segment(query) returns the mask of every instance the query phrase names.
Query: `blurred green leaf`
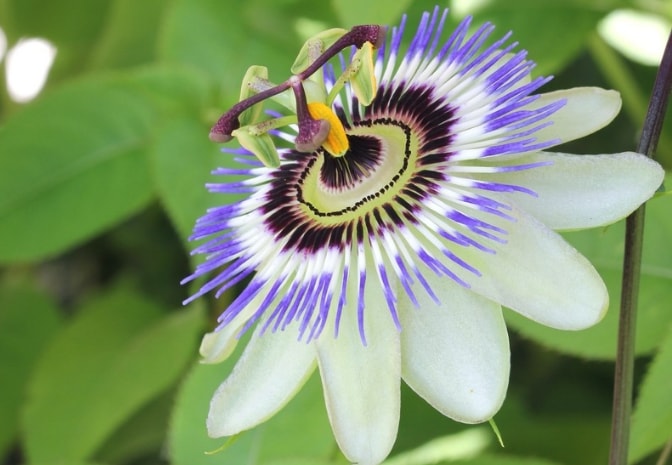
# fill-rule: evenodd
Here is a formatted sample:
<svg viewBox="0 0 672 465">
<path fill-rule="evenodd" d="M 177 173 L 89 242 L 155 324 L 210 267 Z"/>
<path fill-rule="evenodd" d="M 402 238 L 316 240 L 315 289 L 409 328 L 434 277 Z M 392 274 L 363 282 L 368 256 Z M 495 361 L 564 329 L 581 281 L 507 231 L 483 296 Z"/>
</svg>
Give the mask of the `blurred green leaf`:
<svg viewBox="0 0 672 465">
<path fill-rule="evenodd" d="M 106 23 L 97 42 L 91 51 L 90 66 L 97 69 L 106 69 L 124 67 L 146 63 L 155 60 L 156 54 L 158 33 L 163 20 L 166 8 L 170 4 L 162 0 L 144 0 L 140 2 L 132 0 L 115 0 L 112 4 L 106 19 Z"/>
<path fill-rule="evenodd" d="M 132 73 L 90 78 L 67 85 L 35 102 L 8 120 L 0 132 L 0 222 L 0 261 L 11 262 L 40 259 L 60 252 L 110 227 L 146 206 L 154 198 L 146 151 L 158 122 L 188 108 L 202 104 L 205 89 L 194 73 L 165 69 L 149 68 Z"/>
<path fill-rule="evenodd" d="M 58 2 L 39 0 L 3 0 L 0 10 L 3 14 L 2 25 L 11 42 L 21 37 L 32 36 L 44 37 L 58 44 L 65 44 L 80 47 L 85 46 L 95 40 L 103 25 L 110 5 L 114 0 L 62 0 Z"/>
<path fill-rule="evenodd" d="M 305 458 L 326 459 L 333 456 L 337 448 L 327 416 L 320 377 L 315 373 L 291 402 L 278 414 L 264 426 L 262 443 L 259 452 L 259 458 L 260 462 L 273 460 L 281 458 Z M 301 431 L 300 436 L 295 433 Z"/>
<path fill-rule="evenodd" d="M 411 0 L 398 0 L 394 2 L 390 2 L 386 0 L 372 0 L 364 2 L 360 0 L 332 0 L 333 7 L 336 12 L 341 24 L 345 27 L 351 27 L 355 25 L 366 24 L 374 24 L 387 25 L 396 23 L 412 2 Z"/>
<path fill-rule="evenodd" d="M 177 399 L 170 431 L 170 450 L 171 462 L 175 465 L 258 465 L 287 459 L 299 463 L 312 460 L 314 464 L 331 457 L 336 447 L 326 415 L 319 377 L 313 376 L 290 403 L 268 421 L 252 430 L 244 432 L 222 451 L 209 455 L 204 453 L 217 450 L 227 442 L 227 438 L 210 439 L 207 435 L 205 424 L 210 400 L 218 387 L 230 372 L 237 357 L 236 353 L 223 363 L 215 365 L 197 365 L 186 380 Z"/>
<path fill-rule="evenodd" d="M 55 460 L 82 460 L 87 458 L 126 420 L 152 398 L 166 389 L 175 381 L 195 352 L 195 343 L 202 324 L 202 317 L 197 307 L 161 318 L 161 309 L 127 289 L 121 288 L 90 302 L 72 322 L 58 335 L 45 353 L 31 381 L 30 400 L 24 412 L 25 438 L 25 451 L 31 462 Z"/>
<path fill-rule="evenodd" d="M 68 460 L 67 465 L 108 465 L 101 462 L 83 461 L 69 461 Z M 31 465 L 53 465 L 53 462 L 45 462 L 43 463 L 31 463 Z"/>
<path fill-rule="evenodd" d="M 285 5 L 273 7 L 273 3 L 253 2 L 242 2 L 233 7 L 229 3 L 216 0 L 176 0 L 166 19 L 159 46 L 159 54 L 166 62 L 187 64 L 208 72 L 221 87 L 227 105 L 237 100 L 241 81 L 248 67 L 257 64 L 267 66 L 270 71 L 270 80 L 280 82 L 289 77 L 289 69 L 300 46 L 299 41 L 292 32 L 291 24 L 286 21 L 287 17 L 280 8 Z"/>
<path fill-rule="evenodd" d="M 545 346 L 564 353 L 594 359 L 611 360 L 615 358 L 616 348 L 624 235 L 623 221 L 601 230 L 597 229 L 570 233 L 564 237 L 593 263 L 607 285 L 611 300 L 609 310 L 603 321 L 591 328 L 575 332 L 557 330 L 540 325 L 513 312 L 506 312 L 507 323 L 524 335 Z M 669 303 L 672 299 L 672 252 L 667 245 L 672 234 L 672 219 L 669 214 L 672 203 L 672 197 L 661 197 L 647 203 L 646 234 L 639 298 L 639 306 L 636 341 L 636 354 L 641 355 L 651 353 L 660 343 L 672 321 L 672 314 L 669 310 Z"/>
<path fill-rule="evenodd" d="M 496 455 L 486 454 L 470 460 L 465 460 L 442 462 L 438 465 L 518 465 L 557 465 L 557 462 L 554 462 L 540 458 L 515 456 L 511 455 Z"/>
<path fill-rule="evenodd" d="M 587 37 L 594 32 L 598 22 L 605 15 L 604 6 L 590 1 L 556 1 L 521 0 L 514 2 L 506 2 L 487 0 L 483 2 L 473 2 L 473 11 L 468 12 L 474 15 L 475 24 L 479 25 L 488 20 L 496 26 L 495 36 L 500 36 L 509 31 L 513 31 L 513 40 L 520 42 L 520 48 L 529 51 L 529 58 L 537 64 L 534 72 L 538 74 L 554 74 L 579 54 L 584 49 Z"/>
<path fill-rule="evenodd" d="M 218 145 L 210 142 L 207 136 L 209 128 L 191 118 L 185 117 L 169 121 L 157 128 L 157 135 L 151 152 L 153 167 L 152 171 L 160 198 L 180 236 L 184 241 L 189 237 L 197 218 L 204 214 L 207 208 L 219 204 L 228 204 L 236 199 L 233 195 L 210 194 L 205 187 L 205 182 L 223 182 L 223 177 L 219 176 L 214 180 L 209 173 L 218 166 L 224 166 L 231 163 L 233 156 L 221 153 Z"/>
<path fill-rule="evenodd" d="M 333 465 L 336 463 L 341 463 L 345 464 L 347 462 L 335 462 L 331 460 L 301 459 L 291 458 L 289 459 L 282 459 L 266 461 L 263 462 L 259 465 Z"/>
<path fill-rule="evenodd" d="M 647 374 L 642 383 L 632 419 L 631 442 L 629 452 L 629 463 L 636 462 L 662 446 L 672 438 L 672 404 L 671 400 L 672 386 L 672 325 L 667 325 L 667 334 L 650 366 Z"/>
<path fill-rule="evenodd" d="M 392 453 L 396 454 L 415 449 L 426 443 L 431 439 L 450 434 L 455 434 L 470 429 L 472 425 L 466 425 L 455 421 L 444 416 L 422 398 L 403 382 L 401 388 L 401 418 L 397 438 Z"/>
<path fill-rule="evenodd" d="M 27 286 L 1 286 L 0 291 L 0 378 L 2 382 L 2 395 L 0 401 L 0 457 L 4 457 L 11 442 L 17 438 L 19 413 L 25 398 L 25 391 L 28 380 L 36 362 L 44 347 L 60 326 L 60 318 L 54 304 L 42 294 Z"/>
<path fill-rule="evenodd" d="M 529 399 L 529 392 L 520 392 L 510 388 L 503 406 L 495 418 L 502 435 L 505 446 L 504 454 L 521 457 L 541 457 L 545 459 L 570 465 L 590 465 L 607 463 L 609 448 L 610 414 L 608 410 L 604 411 L 596 410 L 594 406 L 589 410 L 578 407 L 583 400 L 577 397 L 577 393 L 592 393 L 577 377 L 568 380 L 568 384 L 579 390 L 559 398 L 557 392 L 550 393 L 551 387 L 544 389 L 543 385 L 537 387 L 542 392 L 535 392 L 542 402 L 553 406 L 554 411 Z M 569 375 L 555 372 L 557 377 L 566 377 Z M 480 464 L 479 458 L 473 461 Z M 606 391 L 611 392 L 608 385 Z"/>
</svg>

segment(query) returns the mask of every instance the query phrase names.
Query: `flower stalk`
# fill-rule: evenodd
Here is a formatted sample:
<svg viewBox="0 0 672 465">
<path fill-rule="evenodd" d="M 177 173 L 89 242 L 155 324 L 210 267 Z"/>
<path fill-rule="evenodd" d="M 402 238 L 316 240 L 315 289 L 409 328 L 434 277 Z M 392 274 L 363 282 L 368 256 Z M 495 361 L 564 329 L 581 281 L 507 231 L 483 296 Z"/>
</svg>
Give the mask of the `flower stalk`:
<svg viewBox="0 0 672 465">
<path fill-rule="evenodd" d="M 645 213 L 644 203 L 626 219 L 625 251 L 621 292 L 621 302 L 615 375 L 610 456 L 609 465 L 626 465 L 628 456 L 632 402 L 635 337 L 638 296 L 641 267 Z M 637 150 L 640 153 L 652 158 L 659 139 L 672 85 L 672 34 L 670 34 L 654 85 L 651 98 Z"/>
</svg>

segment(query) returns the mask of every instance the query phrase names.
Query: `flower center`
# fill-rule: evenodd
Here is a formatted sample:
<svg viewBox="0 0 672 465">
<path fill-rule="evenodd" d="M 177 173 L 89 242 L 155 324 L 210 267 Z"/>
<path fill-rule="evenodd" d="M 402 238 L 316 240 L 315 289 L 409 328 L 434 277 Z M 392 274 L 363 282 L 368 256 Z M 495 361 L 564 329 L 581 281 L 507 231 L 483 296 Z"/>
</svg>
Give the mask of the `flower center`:
<svg viewBox="0 0 672 465">
<path fill-rule="evenodd" d="M 426 198 L 436 195 L 446 177 L 445 167 L 451 155 L 450 144 L 455 116 L 454 109 L 424 86 L 409 87 L 402 96 L 398 87 L 380 86 L 372 104 L 364 109 L 357 107 L 347 110 L 337 104 L 333 111 L 340 117 L 350 147 L 342 157 L 334 157 L 321 147 L 310 153 L 291 150 L 285 153 L 282 165 L 269 174 L 271 179 L 263 200 L 261 210 L 267 230 L 277 238 L 286 252 L 311 254 L 324 249 L 342 249 L 353 243 L 364 243 L 368 235 L 377 235 L 416 224 Z"/>
<path fill-rule="evenodd" d="M 318 151 L 309 163 L 299 181 L 298 192 L 298 199 L 306 209 L 305 213 L 323 222 L 334 223 L 350 220 L 390 201 L 398 194 L 400 187 L 405 185 L 410 176 L 409 166 L 413 166 L 417 147 L 417 140 L 409 128 L 401 123 L 387 119 L 366 121 L 361 125 L 347 129 L 350 148 L 343 157 L 336 158 L 324 151 Z"/>
</svg>

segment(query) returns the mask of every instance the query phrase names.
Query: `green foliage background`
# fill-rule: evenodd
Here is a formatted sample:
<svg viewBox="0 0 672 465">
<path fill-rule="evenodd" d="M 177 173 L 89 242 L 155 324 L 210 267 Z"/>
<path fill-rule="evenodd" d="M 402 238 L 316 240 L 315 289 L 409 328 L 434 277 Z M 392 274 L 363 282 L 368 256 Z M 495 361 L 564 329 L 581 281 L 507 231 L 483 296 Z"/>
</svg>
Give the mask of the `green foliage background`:
<svg viewBox="0 0 672 465">
<path fill-rule="evenodd" d="M 366 23 L 392 23 L 406 10 L 412 20 L 435 3 L 424 1 L 201 0 L 0 0 L 0 24 L 11 46 L 23 37 L 47 37 L 59 50 L 44 93 L 31 103 L 19 106 L 0 88 L 0 458 L 1 464 L 90 464 L 261 465 L 344 464 L 328 425 L 318 379 L 313 379 L 285 410 L 264 425 L 239 437 L 218 454 L 204 454 L 221 447 L 225 441 L 207 439 L 204 422 L 210 397 L 233 364 L 206 366 L 197 364 L 198 342 L 227 302 L 204 299 L 183 309 L 180 303 L 190 292 L 177 283 L 193 268 L 186 239 L 196 218 L 209 206 L 232 200 L 205 193 L 210 170 L 228 161 L 206 137 L 211 123 L 238 98 L 240 80 L 250 64 L 265 64 L 276 81 L 283 80 L 303 40 L 318 29 Z M 400 432 L 390 465 L 443 463 L 496 465 L 605 464 L 608 446 L 623 226 L 604 229 L 568 234 L 567 238 L 593 261 L 609 286 L 612 304 L 608 317 L 596 327 L 580 333 L 557 332 L 507 313 L 512 333 L 512 379 L 507 401 L 496 419 L 507 447 L 502 449 L 487 426 L 463 426 L 440 416 L 404 387 Z M 628 61 L 596 35 L 597 22 L 615 8 L 632 8 L 672 19 L 672 3 L 661 0 L 494 0 L 475 3 L 476 24 L 491 19 L 501 35 L 509 29 L 538 64 L 537 72 L 557 76 L 547 89 L 589 84 L 615 88 L 624 93 L 624 112 L 608 129 L 562 149 L 582 153 L 608 153 L 634 149 L 656 70 Z M 634 414 L 631 463 L 652 463 L 672 434 L 672 199 L 663 196 L 649 203 L 637 351 L 637 402 Z M 668 117 L 657 158 L 672 167 L 672 123 Z"/>
</svg>

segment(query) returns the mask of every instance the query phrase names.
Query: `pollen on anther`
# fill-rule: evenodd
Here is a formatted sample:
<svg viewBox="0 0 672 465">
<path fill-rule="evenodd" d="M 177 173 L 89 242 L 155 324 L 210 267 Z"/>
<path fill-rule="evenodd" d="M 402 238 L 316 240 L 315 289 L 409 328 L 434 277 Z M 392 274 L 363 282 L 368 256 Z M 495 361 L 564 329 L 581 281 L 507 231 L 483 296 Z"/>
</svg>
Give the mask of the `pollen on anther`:
<svg viewBox="0 0 672 465">
<path fill-rule="evenodd" d="M 320 102 L 312 102 L 308 104 L 308 110 L 311 116 L 317 120 L 326 120 L 330 125 L 330 129 L 327 137 L 322 145 L 327 152 L 336 157 L 344 156 L 349 148 L 349 142 L 344 128 L 339 118 L 328 106 Z"/>
</svg>

